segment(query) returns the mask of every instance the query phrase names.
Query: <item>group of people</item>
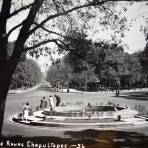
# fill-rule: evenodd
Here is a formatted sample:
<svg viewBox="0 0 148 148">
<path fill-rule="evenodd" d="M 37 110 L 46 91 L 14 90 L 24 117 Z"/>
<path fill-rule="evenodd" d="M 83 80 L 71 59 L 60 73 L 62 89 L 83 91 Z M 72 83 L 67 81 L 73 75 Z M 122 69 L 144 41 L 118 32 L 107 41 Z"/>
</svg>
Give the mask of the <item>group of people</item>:
<svg viewBox="0 0 148 148">
<path fill-rule="evenodd" d="M 56 107 L 58 107 L 59 106 L 61 101 L 61 97 L 57 95 L 54 95 L 54 97 L 52 95 L 50 95 L 49 98 L 48 102 L 45 98 L 45 97 L 42 98 L 40 104 L 40 108 L 43 109 L 47 108 L 49 106 L 52 111 L 55 107 L 54 100 L 54 98 L 55 96 L 56 102 Z"/>
<path fill-rule="evenodd" d="M 45 97 L 42 98 L 40 102 L 40 106 L 38 106 L 42 109 L 44 109 L 48 107 L 49 105 L 51 112 L 55 107 L 56 104 L 56 108 L 57 107 L 60 105 L 61 101 L 61 97 L 57 95 L 54 95 L 54 97 L 51 95 L 50 94 L 48 102 Z M 29 114 L 30 115 L 32 111 L 28 102 L 26 102 L 23 106 L 23 111 L 22 120 L 26 121 L 27 123 L 28 119 Z M 54 98 L 55 96 L 56 102 L 56 103 L 54 106 Z"/>
</svg>

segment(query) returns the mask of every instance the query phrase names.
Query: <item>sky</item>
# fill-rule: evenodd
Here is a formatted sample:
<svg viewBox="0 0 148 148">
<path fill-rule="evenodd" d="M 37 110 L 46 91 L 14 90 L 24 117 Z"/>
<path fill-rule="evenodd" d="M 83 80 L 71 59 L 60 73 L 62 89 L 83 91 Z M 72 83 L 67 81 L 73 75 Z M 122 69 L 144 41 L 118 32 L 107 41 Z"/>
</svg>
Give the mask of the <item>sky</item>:
<svg viewBox="0 0 148 148">
<path fill-rule="evenodd" d="M 140 27 L 145 24 L 145 20 L 146 16 L 148 19 L 148 5 L 144 4 L 146 3 L 140 3 L 140 2 L 137 4 L 133 4 L 135 5 L 130 6 L 127 12 L 127 17 L 130 19 L 135 18 L 133 19 L 137 19 L 133 22 L 132 26 L 128 32 L 126 32 L 125 37 L 123 40 L 123 42 L 127 44 L 129 47 L 129 49 L 125 49 L 126 52 L 131 53 L 135 52 L 139 50 L 143 50 L 143 47 L 144 49 L 146 43 L 144 34 L 141 30 L 140 32 Z"/>
<path fill-rule="evenodd" d="M 134 23 L 133 21 L 132 26 L 130 29 L 130 30 L 125 32 L 125 36 L 122 40 L 124 44 L 127 44 L 129 48 L 125 48 L 125 52 L 132 53 L 137 52 L 135 51 L 143 50 L 146 44 L 145 37 L 143 32 L 140 32 L 140 27 L 145 24 L 145 16 L 146 18 L 148 15 L 148 3 L 146 6 L 146 2 L 140 2 L 133 4 L 134 5 L 128 7 L 126 14 L 126 16 L 129 22 L 130 22 L 131 19 L 134 19 Z M 42 72 L 46 72 L 48 68 L 48 67 L 51 63 L 50 57 L 45 57 L 41 56 L 37 61 L 40 66 L 42 70 Z M 20 21 L 23 18 L 19 17 L 11 19 L 10 19 L 8 23 L 8 28 L 15 26 L 15 23 Z M 15 31 L 10 37 L 10 41 L 14 41 L 16 39 L 18 32 L 19 31 Z M 103 32 L 101 36 L 102 37 L 106 38 L 108 34 Z M 54 55 L 54 58 L 57 58 L 58 56 L 58 54 Z M 26 13 L 27 14 L 22 14 L 24 15 L 28 14 Z M 144 17 L 142 17 L 143 15 Z M 93 39 L 93 36 L 92 37 Z"/>
</svg>

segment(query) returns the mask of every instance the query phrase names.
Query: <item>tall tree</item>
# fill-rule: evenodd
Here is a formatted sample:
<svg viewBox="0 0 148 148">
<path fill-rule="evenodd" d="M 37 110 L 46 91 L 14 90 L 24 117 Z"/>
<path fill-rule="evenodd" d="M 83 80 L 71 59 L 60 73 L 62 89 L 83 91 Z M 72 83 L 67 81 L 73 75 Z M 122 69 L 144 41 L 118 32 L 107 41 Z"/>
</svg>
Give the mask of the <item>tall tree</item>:
<svg viewBox="0 0 148 148">
<path fill-rule="evenodd" d="M 145 48 L 144 49 L 140 54 L 140 61 L 141 63 L 144 76 L 145 82 L 146 84 L 148 81 L 148 65 L 147 67 L 148 59 L 148 43 L 147 41 Z"/>
<path fill-rule="evenodd" d="M 13 75 L 11 83 L 12 87 L 14 84 L 16 88 L 19 87 L 20 87 L 24 86 L 26 82 L 29 82 L 29 84 L 34 85 L 35 85 L 41 81 L 42 74 L 41 73 L 40 68 L 36 62 L 34 60 L 30 59 L 27 59 L 24 61 L 19 62 L 17 66 L 14 74 Z"/>
<path fill-rule="evenodd" d="M 69 84 L 71 81 L 72 69 L 70 65 L 66 63 L 63 62 L 63 61 L 59 61 L 61 62 L 55 63 L 49 67 L 49 70 L 47 72 L 47 81 L 51 82 L 50 83 L 58 81 L 64 83 L 62 84 L 67 84 L 67 91 L 69 91 Z"/>
</svg>

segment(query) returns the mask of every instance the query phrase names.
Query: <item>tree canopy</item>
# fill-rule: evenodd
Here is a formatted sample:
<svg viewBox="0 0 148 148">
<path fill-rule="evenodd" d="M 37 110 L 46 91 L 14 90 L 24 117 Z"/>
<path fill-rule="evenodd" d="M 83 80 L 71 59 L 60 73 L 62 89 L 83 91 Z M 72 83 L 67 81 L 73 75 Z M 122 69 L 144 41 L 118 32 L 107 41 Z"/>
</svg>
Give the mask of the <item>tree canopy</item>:
<svg viewBox="0 0 148 148">
<path fill-rule="evenodd" d="M 12 87 L 13 85 L 13 89 L 16 88 L 18 88 L 27 86 L 26 83 L 30 83 L 29 84 L 28 88 L 29 87 L 39 84 L 37 83 L 40 83 L 42 76 L 42 74 L 40 68 L 36 62 L 34 60 L 30 59 L 27 59 L 24 61 L 19 62 L 16 68 L 15 73 L 14 72 L 11 82 Z"/>
<path fill-rule="evenodd" d="M 129 54 L 124 52 L 124 47 L 119 45 L 115 43 L 105 42 L 107 41 L 94 42 L 88 39 L 87 40 L 87 35 L 83 32 L 78 32 L 74 31 L 70 37 L 70 40 L 65 40 L 66 47 L 68 48 L 67 52 L 63 58 L 62 63 L 66 68 L 70 67 L 70 73 L 67 68 L 66 73 L 71 75 L 70 80 L 71 78 L 70 86 L 79 89 L 87 90 L 88 86 L 89 88 L 89 83 L 93 83 L 93 85 L 97 85 L 96 84 L 94 84 L 100 82 L 98 86 L 113 90 L 120 86 L 120 88 L 125 89 L 127 89 L 139 87 L 145 87 L 144 72 L 143 74 L 140 58 L 141 53 L 139 53 Z M 49 70 L 47 74 L 48 79 L 47 80 L 51 82 L 57 79 L 60 81 L 62 80 L 66 81 L 67 78 L 62 79 L 61 75 L 63 74 L 58 70 L 63 67 L 58 63 L 59 64 L 54 63 L 49 69 Z"/>
</svg>

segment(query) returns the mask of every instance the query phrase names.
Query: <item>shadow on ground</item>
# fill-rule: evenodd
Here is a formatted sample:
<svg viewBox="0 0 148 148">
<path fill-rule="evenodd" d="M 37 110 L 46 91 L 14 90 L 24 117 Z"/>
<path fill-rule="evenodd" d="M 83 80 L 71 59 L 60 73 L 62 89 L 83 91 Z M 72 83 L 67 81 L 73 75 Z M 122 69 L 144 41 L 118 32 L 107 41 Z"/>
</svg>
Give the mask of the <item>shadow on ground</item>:
<svg viewBox="0 0 148 148">
<path fill-rule="evenodd" d="M 121 93 L 119 97 L 119 98 L 130 99 L 137 100 L 148 101 L 148 92 L 129 92 L 125 93 Z M 114 97 L 115 97 L 115 96 L 111 96 Z M 116 97 L 117 97 L 118 96 L 116 96 Z"/>
<path fill-rule="evenodd" d="M 65 132 L 65 135 L 67 135 L 71 137 L 72 138 L 52 137 L 24 137 L 20 136 L 10 137 L 12 136 L 6 137 L 1 137 L 0 142 L 3 142 L 4 145 L 5 143 L 4 147 L 9 147 L 6 142 L 14 143 L 18 146 L 14 146 L 17 147 L 22 147 L 22 146 L 19 146 L 18 145 L 18 143 L 23 144 L 23 145 L 23 147 L 28 148 L 27 147 L 33 148 L 31 147 L 41 148 L 45 147 L 46 148 L 54 148 L 52 147 L 59 148 L 67 148 L 65 147 L 72 148 L 85 148 L 128 148 L 126 147 L 135 148 L 147 148 L 148 144 L 148 136 L 146 136 L 140 133 L 134 132 L 115 131 L 111 130 L 107 131 L 102 131 L 87 129 L 89 130 L 77 131 L 69 131 Z"/>
</svg>

